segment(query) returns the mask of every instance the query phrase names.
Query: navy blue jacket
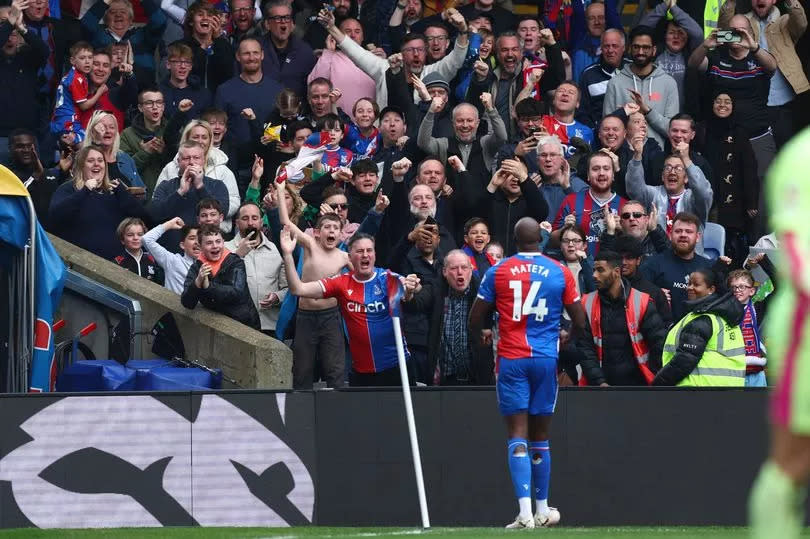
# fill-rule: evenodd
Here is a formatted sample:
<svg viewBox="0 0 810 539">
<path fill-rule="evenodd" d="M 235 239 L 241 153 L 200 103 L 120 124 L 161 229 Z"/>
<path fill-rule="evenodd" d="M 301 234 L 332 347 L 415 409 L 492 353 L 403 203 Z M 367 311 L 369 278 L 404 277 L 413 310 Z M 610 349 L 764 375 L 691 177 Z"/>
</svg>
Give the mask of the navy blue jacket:
<svg viewBox="0 0 810 539">
<path fill-rule="evenodd" d="M 292 89 L 298 96 L 306 96 L 307 78 L 314 67 L 316 60 L 311 47 L 301 39 L 295 36 L 291 36 L 288 44 L 286 58 L 282 64 L 279 58 L 269 33 L 262 40 L 264 52 L 264 59 L 262 65 L 262 70 L 265 76 L 280 82 L 282 87 Z"/>
<path fill-rule="evenodd" d="M 185 223 L 197 223 L 197 203 L 205 198 L 215 198 L 220 204 L 222 208 L 228 208 L 229 200 L 228 190 L 222 181 L 204 177 L 203 182 L 203 187 L 199 189 L 190 188 L 183 197 L 177 192 L 180 184 L 180 177 L 157 184 L 149 209 L 155 222 L 163 222 L 174 217 L 181 217 Z M 173 253 L 180 253 L 179 245 L 181 238 L 179 230 L 172 230 L 164 233 L 158 242 Z"/>
</svg>

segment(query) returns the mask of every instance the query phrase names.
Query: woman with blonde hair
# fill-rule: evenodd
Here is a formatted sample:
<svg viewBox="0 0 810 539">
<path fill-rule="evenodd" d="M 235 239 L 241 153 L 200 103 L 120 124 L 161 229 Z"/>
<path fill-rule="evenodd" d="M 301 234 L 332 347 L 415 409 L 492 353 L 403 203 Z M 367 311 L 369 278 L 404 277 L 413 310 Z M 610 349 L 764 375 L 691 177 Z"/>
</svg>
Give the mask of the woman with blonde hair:
<svg viewBox="0 0 810 539">
<path fill-rule="evenodd" d="M 205 121 L 196 119 L 189 122 L 182 131 L 179 144 L 189 141 L 195 141 L 202 145 L 205 151 L 204 156 L 204 176 L 210 179 L 222 181 L 227 189 L 229 197 L 229 203 L 225 213 L 225 218 L 220 226 L 224 233 L 229 233 L 232 229 L 232 218 L 241 204 L 241 200 L 236 179 L 232 171 L 227 166 L 228 156 L 221 150 L 213 146 L 213 134 L 210 124 Z M 173 160 L 165 165 L 158 178 L 156 186 L 162 182 L 178 177 L 180 168 L 178 160 L 179 152 Z"/>
<path fill-rule="evenodd" d="M 120 252 L 120 244 L 116 232 L 119 223 L 126 217 L 139 217 L 148 221 L 149 217 L 143 206 L 129 193 L 125 184 L 117 180 L 110 180 L 104 149 L 96 146 L 85 146 L 77 154 L 73 165 L 72 181 L 66 182 L 57 188 L 51 200 L 49 212 L 49 217 L 54 233 L 61 238 L 105 259 L 111 259 Z"/>
<path fill-rule="evenodd" d="M 95 146 L 103 151 L 107 165 L 107 173 L 110 179 L 123 183 L 127 187 L 146 187 L 138 172 L 134 161 L 131 156 L 120 150 L 120 136 L 118 122 L 114 114 L 102 110 L 98 110 L 93 113 L 86 129 L 86 137 L 81 147 Z"/>
</svg>

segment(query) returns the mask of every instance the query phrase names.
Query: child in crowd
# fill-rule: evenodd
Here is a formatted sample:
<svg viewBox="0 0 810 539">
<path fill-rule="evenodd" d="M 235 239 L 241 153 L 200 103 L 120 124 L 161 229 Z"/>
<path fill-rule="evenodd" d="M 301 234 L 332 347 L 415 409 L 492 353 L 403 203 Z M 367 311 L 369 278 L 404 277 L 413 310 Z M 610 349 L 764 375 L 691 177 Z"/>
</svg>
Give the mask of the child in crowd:
<svg viewBox="0 0 810 539">
<path fill-rule="evenodd" d="M 198 241 L 198 226 L 194 224 L 186 225 L 181 218 L 176 217 L 155 227 L 145 234 L 142 239 L 147 250 L 153 255 L 159 266 L 163 269 L 165 277 L 165 287 L 178 295 L 182 294 L 184 281 L 190 267 L 201 253 Z M 162 246 L 157 242 L 163 234 L 170 230 L 180 230 L 180 253 L 173 253 Z"/>
<path fill-rule="evenodd" d="M 330 113 L 318 120 L 316 131 L 307 140 L 305 144 L 312 148 L 319 146 L 322 132 L 328 133 L 329 139 L 324 152 L 320 160 L 320 168 L 325 172 L 331 172 L 336 170 L 341 167 L 350 167 L 353 161 L 353 152 L 340 146 L 344 133 L 345 126 L 343 121 L 336 114 Z"/>
<path fill-rule="evenodd" d="M 79 112 L 91 109 L 107 89 L 105 85 L 100 86 L 93 96 L 89 96 L 89 84 L 88 77 L 92 67 L 93 49 L 89 43 L 81 41 L 70 47 L 70 60 L 72 67 L 62 78 L 56 90 L 56 97 L 50 127 L 52 134 L 56 135 L 67 144 L 73 144 L 84 140 L 85 134 L 79 121 Z"/>
<path fill-rule="evenodd" d="M 499 263 L 504 257 L 504 250 L 502 245 L 498 241 L 493 241 L 487 246 L 486 251 L 487 256 L 493 259 L 495 264 Z"/>
<path fill-rule="evenodd" d="M 153 256 L 142 249 L 142 239 L 147 229 L 141 218 L 130 217 L 121 221 L 117 228 L 116 233 L 124 249 L 123 254 L 115 257 L 113 261 L 120 266 L 159 285 L 164 285 L 164 272 Z"/>
<path fill-rule="evenodd" d="M 490 244 L 490 235 L 488 225 L 483 218 L 473 217 L 466 222 L 464 226 L 464 244 L 461 249 L 468 255 L 473 269 L 473 273 L 476 277 L 483 278 L 483 276 L 489 268 L 498 262 L 486 252 Z"/>
<path fill-rule="evenodd" d="M 357 100 L 353 107 L 352 113 L 353 121 L 347 121 L 344 130 L 344 135 L 341 146 L 352 151 L 355 159 L 371 159 L 382 146 L 382 137 L 378 128 L 374 126 L 379 114 L 379 106 L 373 99 L 365 97 Z"/>
</svg>

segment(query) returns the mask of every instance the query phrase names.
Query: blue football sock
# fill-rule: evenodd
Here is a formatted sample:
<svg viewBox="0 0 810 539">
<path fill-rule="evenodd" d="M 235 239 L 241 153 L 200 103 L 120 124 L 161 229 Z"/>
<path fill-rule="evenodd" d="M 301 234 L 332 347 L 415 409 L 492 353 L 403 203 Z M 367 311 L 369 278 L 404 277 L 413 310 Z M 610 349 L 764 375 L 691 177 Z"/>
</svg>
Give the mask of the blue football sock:
<svg viewBox="0 0 810 539">
<path fill-rule="evenodd" d="M 547 502 L 549 489 L 551 465 L 551 458 L 549 441 L 534 441 L 529 444 L 529 453 L 531 460 L 531 469 L 534 486 L 535 499 L 537 506 L 536 510 L 538 514 L 547 512 L 548 507 Z"/>
<path fill-rule="evenodd" d="M 531 498 L 531 466 L 529 461 L 528 444 L 526 439 L 514 438 L 508 441 L 508 463 L 515 494 L 518 499 L 525 498 Z M 518 446 L 522 446 L 523 452 L 517 455 L 513 454 Z"/>
</svg>

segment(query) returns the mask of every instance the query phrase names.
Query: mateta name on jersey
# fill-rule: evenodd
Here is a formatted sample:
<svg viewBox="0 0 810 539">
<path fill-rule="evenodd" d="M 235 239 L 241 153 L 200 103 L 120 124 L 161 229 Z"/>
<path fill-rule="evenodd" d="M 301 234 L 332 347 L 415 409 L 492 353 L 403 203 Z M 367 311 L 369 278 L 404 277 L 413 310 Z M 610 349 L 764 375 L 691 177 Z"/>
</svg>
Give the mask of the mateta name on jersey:
<svg viewBox="0 0 810 539">
<path fill-rule="evenodd" d="M 539 275 L 543 277 L 549 277 L 549 268 L 535 264 L 526 263 L 524 264 L 516 265 L 511 267 L 510 271 L 512 275 L 517 275 L 527 273 L 534 273 Z"/>
</svg>

